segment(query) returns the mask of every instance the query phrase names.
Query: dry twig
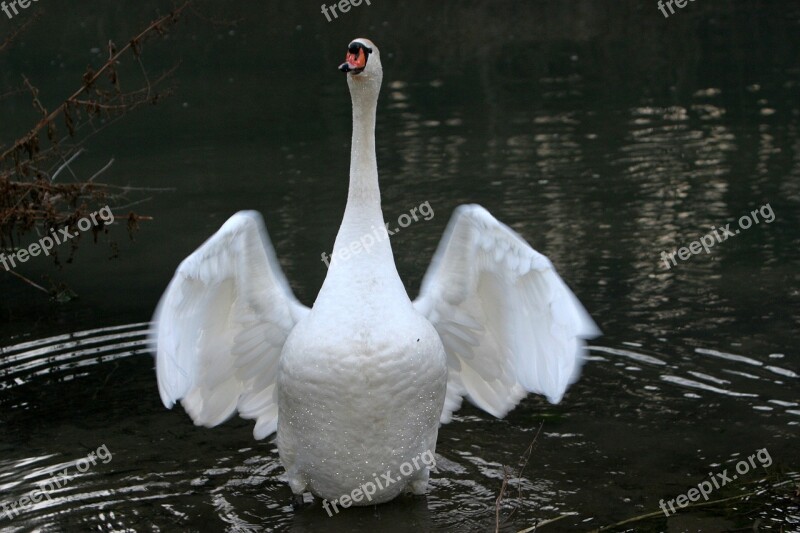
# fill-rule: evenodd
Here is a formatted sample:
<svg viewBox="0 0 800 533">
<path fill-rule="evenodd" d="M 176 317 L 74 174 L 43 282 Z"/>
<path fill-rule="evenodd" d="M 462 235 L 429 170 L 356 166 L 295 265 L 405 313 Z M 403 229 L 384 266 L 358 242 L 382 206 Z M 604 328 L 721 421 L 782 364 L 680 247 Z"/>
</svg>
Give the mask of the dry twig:
<svg viewBox="0 0 800 533">
<path fill-rule="evenodd" d="M 512 509 L 511 513 L 500 522 L 500 513 L 503 500 L 510 480 L 515 472 L 509 472 L 509 468 L 504 467 L 504 477 L 503 482 L 495 503 L 496 533 L 499 533 L 500 527 L 512 517 L 518 508 Z M 518 471 L 516 476 L 518 480 L 518 487 L 517 500 L 522 501 L 522 477 L 524 470 L 527 465 L 536 442 L 543 426 L 542 421 L 532 441 L 518 462 Z"/>
<path fill-rule="evenodd" d="M 51 110 L 47 109 L 39 95 L 39 90 L 27 76 L 22 76 L 24 89 L 30 94 L 32 106 L 41 117 L 29 131 L 11 143 L 0 143 L 0 232 L 0 252 L 13 250 L 29 232 L 45 234 L 65 228 L 73 232 L 78 221 L 101 206 L 116 205 L 116 211 L 138 203 L 127 198 L 126 194 L 137 189 L 100 183 L 95 180 L 112 166 L 113 158 L 87 180 L 81 180 L 73 166 L 78 157 L 84 153 L 87 140 L 140 105 L 157 103 L 168 93 L 155 90 L 174 70 L 176 66 L 151 80 L 143 61 L 143 44 L 154 35 L 164 35 L 193 2 L 188 0 L 169 13 L 154 20 L 119 49 L 109 40 L 107 60 L 95 70 L 89 67 L 82 77 L 80 86 L 60 104 Z M 128 92 L 123 91 L 118 73 L 119 66 L 125 58 L 132 59 L 139 65 L 143 79 L 141 87 Z M 119 219 L 126 220 L 129 233 L 136 229 L 139 221 L 150 219 L 133 213 L 120 214 Z M 8 49 L 18 35 L 36 20 L 31 18 L 0 45 L 0 52 Z M 14 276 L 39 289 L 43 288 L 14 271 Z M 4 93 L 3 97 L 14 96 L 19 90 L 13 89 Z M 71 241 L 69 262 L 77 244 Z M 64 134 L 57 133 L 61 124 L 66 129 Z M 56 263 L 60 264 L 57 253 L 53 253 Z"/>
</svg>

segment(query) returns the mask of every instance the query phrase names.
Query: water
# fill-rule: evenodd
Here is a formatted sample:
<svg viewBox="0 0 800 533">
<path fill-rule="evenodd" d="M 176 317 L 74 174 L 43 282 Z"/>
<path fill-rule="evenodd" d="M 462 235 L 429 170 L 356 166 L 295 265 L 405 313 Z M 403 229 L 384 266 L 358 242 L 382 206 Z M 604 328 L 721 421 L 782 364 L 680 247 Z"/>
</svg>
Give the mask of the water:
<svg viewBox="0 0 800 533">
<path fill-rule="evenodd" d="M 201 4 L 201 12 L 240 23 L 233 27 L 191 19 L 145 47 L 145 64 L 153 74 L 181 60 L 171 98 L 119 121 L 92 140 L 76 167 L 87 174 L 116 158 L 104 181 L 141 187 L 172 187 L 174 192 L 130 192 L 137 212 L 154 217 L 130 240 L 121 227 L 113 231 L 120 257 L 109 261 L 110 247 L 82 242 L 73 263 L 58 271 L 47 259 L 30 260 L 20 272 L 35 281 L 64 280 L 81 298 L 58 306 L 10 276 L 0 276 L 0 485 L 0 503 L 10 504 L 66 469 L 68 481 L 13 519 L 0 518 L 3 531 L 318 531 L 494 531 L 505 466 L 516 469 L 535 437 L 535 445 L 520 479 L 513 478 L 499 508 L 501 531 L 518 531 L 570 512 L 541 531 L 589 530 L 652 512 L 708 478 L 765 448 L 773 465 L 754 468 L 711 494 L 710 499 L 744 498 L 620 526 L 643 531 L 800 530 L 800 512 L 793 486 L 800 482 L 800 365 L 796 348 L 800 302 L 800 135 L 800 10 L 788 0 L 748 5 L 696 1 L 666 20 L 654 5 L 625 2 L 401 3 L 362 5 L 329 24 L 316 6 Z M 167 412 L 158 399 L 152 360 L 145 344 L 147 322 L 175 267 L 232 213 L 248 207 L 262 212 L 285 272 L 301 302 L 312 304 L 326 271 L 319 254 L 329 252 L 345 205 L 351 106 L 343 76 L 335 70 L 352 36 L 371 36 L 381 47 L 386 74 L 379 110 L 378 153 L 387 222 L 428 201 L 436 213 L 431 221 L 414 223 L 392 238 L 399 272 L 413 296 L 452 211 L 460 203 L 479 202 L 549 256 L 605 333 L 592 342 L 584 373 L 557 407 L 531 395 L 503 421 L 467 405 L 439 433 L 437 472 L 426 499 L 407 499 L 329 517 L 318 504 L 295 513 L 274 445 L 251 439 L 252 424 L 237 418 L 214 430 L 196 428 L 180 408 Z M 4 87 L 28 74 L 50 107 L 75 89 L 86 64 L 100 61 L 91 49 L 111 39 L 123 42 L 169 4 L 145 1 L 135 7 L 91 2 L 78 6 L 36 5 L 42 16 L 0 60 Z M 660 253 L 673 251 L 769 203 L 775 216 L 666 270 Z M 26 130 L 35 119 L 27 98 L 0 100 L 4 144 Z M 87 454 L 105 445 L 113 458 L 78 471 Z"/>
</svg>

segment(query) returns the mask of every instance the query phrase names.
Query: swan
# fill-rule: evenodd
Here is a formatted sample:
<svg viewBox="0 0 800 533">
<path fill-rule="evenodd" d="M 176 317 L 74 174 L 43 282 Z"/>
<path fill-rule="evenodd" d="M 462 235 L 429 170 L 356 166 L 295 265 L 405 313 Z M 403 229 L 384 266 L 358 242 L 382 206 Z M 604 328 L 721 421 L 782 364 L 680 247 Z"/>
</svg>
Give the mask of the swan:
<svg viewBox="0 0 800 533">
<path fill-rule="evenodd" d="M 388 236 L 344 260 L 339 252 L 383 226 L 375 147 L 376 108 L 383 75 L 379 49 L 369 39 L 353 39 L 340 70 L 346 73 L 354 113 L 348 198 L 327 275 L 312 309 L 296 300 L 278 262 L 260 214 L 250 211 L 237 212 L 210 238 L 181 263 L 156 308 L 152 333 L 159 393 L 167 409 L 179 401 L 197 426 L 215 427 L 236 413 L 255 422 L 254 437 L 261 440 L 275 432 L 279 455 L 296 502 L 307 492 L 333 502 L 368 505 L 389 501 L 402 492 L 425 494 L 440 424 L 449 422 L 464 397 L 494 417 L 503 417 L 529 392 L 540 393 L 556 404 L 579 373 L 585 339 L 599 334 L 594 322 L 546 258 L 478 204 L 457 207 L 424 279 L 417 300 L 411 301 L 398 274 Z"/>
</svg>

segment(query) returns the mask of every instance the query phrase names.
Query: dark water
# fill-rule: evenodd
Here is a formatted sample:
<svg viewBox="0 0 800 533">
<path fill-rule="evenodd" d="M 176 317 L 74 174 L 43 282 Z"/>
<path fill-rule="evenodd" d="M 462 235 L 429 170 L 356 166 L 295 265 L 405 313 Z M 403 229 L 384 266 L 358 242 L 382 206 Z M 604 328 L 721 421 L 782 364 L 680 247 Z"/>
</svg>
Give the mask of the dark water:
<svg viewBox="0 0 800 533">
<path fill-rule="evenodd" d="M 120 256 L 112 261 L 109 246 L 82 243 L 73 263 L 59 271 L 47 259 L 30 260 L 19 273 L 44 284 L 49 277 L 66 282 L 81 298 L 61 306 L 0 271 L 0 457 L 0 504 L 10 505 L 66 469 L 66 481 L 14 518 L 0 517 L 3 531 L 363 531 L 494 531 L 504 466 L 515 468 L 542 427 L 521 478 L 513 478 L 499 508 L 501 531 L 518 531 L 569 513 L 540 531 L 589 530 L 659 510 L 659 500 L 676 497 L 760 450 L 771 459 L 711 493 L 710 500 L 740 498 L 620 526 L 639 531 L 800 530 L 800 507 L 794 488 L 800 481 L 800 361 L 797 349 L 800 312 L 800 9 L 796 2 L 694 2 L 666 20 L 651 2 L 373 2 L 328 23 L 315 5 L 218 2 L 198 5 L 199 13 L 145 48 L 144 62 L 152 74 L 179 62 L 170 99 L 125 118 L 93 139 L 75 169 L 89 174 L 115 157 L 105 181 L 147 188 L 175 188 L 174 192 L 130 192 L 138 213 L 154 217 L 130 241 L 122 227 L 112 231 Z M 285 271 L 298 298 L 311 305 L 326 273 L 319 254 L 330 251 L 344 207 L 349 159 L 350 105 L 344 78 L 335 70 L 351 37 L 371 36 L 381 48 L 386 75 L 379 111 L 378 151 L 386 220 L 391 221 L 427 200 L 436 217 L 403 229 L 392 241 L 400 274 L 414 295 L 451 212 L 460 203 L 479 202 L 548 255 L 605 332 L 593 344 L 582 376 L 557 407 L 531 396 L 502 421 L 467 406 L 439 433 L 438 464 L 427 499 L 406 499 L 329 518 L 319 505 L 295 513 L 273 444 L 252 440 L 252 423 L 236 419 L 214 430 L 195 428 L 180 408 L 166 412 L 159 400 L 144 336 L 153 308 L 177 264 L 234 212 L 246 208 L 262 211 Z M 55 105 L 78 86 L 84 67 L 102 61 L 92 48 L 128 39 L 169 4 L 84 2 L 79 6 L 43 1 L 29 8 L 42 16 L 1 58 L 0 83 L 15 87 L 23 73 L 39 86 L 46 104 Z M 768 204 L 774 216 L 666 270 L 660 256 L 689 243 Z M 0 100 L 0 135 L 6 145 L 36 120 L 27 97 Z M 101 449 L 108 460 L 89 466 L 86 456 Z M 0 37 L 14 26 L 0 15 Z M 235 27 L 202 20 L 239 20 Z"/>
</svg>

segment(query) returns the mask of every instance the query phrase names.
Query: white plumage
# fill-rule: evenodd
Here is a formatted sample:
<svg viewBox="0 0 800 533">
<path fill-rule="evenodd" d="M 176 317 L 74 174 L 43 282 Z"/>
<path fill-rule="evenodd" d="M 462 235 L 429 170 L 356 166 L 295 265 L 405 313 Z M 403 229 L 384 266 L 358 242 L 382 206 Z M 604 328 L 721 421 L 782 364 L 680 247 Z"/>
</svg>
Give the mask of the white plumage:
<svg viewBox="0 0 800 533">
<path fill-rule="evenodd" d="M 439 424 L 448 422 L 464 396 L 490 414 L 501 418 L 529 392 L 541 393 L 556 404 L 579 372 L 584 339 L 600 332 L 546 257 L 533 250 L 521 237 L 476 204 L 457 208 L 422 285 L 420 296 L 412 304 L 396 271 L 388 237 L 344 260 L 337 253 L 383 226 L 374 139 L 375 117 L 382 73 L 379 50 L 365 38 L 350 43 L 346 71 L 352 99 L 354 123 L 348 201 L 328 274 L 312 310 L 297 302 L 281 270 L 259 214 L 240 211 L 180 265 L 156 310 L 153 338 L 160 395 L 167 408 L 179 400 L 197 425 L 214 427 L 236 413 L 256 421 L 254 436 L 259 440 L 277 431 L 278 448 L 294 494 L 308 491 L 334 501 L 387 472 L 399 480 L 354 503 L 362 506 L 389 500 L 404 490 L 424 493 L 430 467 L 413 459 L 434 452 Z M 401 467 L 414 462 L 416 468 L 406 476 Z"/>
<path fill-rule="evenodd" d="M 255 212 L 240 212 L 231 217 L 216 234 L 182 262 L 160 302 L 155 315 L 157 355 L 156 363 L 160 396 L 169 409 L 179 399 L 196 424 L 212 427 L 222 423 L 238 410 L 243 417 L 257 420 L 255 435 L 259 440 L 274 432 L 277 425 L 277 398 L 275 384 L 280 354 L 289 332 L 310 311 L 295 299 L 283 274 L 267 236 L 261 216 Z"/>
<path fill-rule="evenodd" d="M 460 405 L 462 396 L 467 396 L 476 406 L 497 417 L 502 417 L 518 403 L 527 391 L 543 394 L 553 403 L 558 403 L 569 385 L 577 378 L 581 363 L 583 344 L 581 339 L 598 335 L 596 326 L 545 256 L 532 249 L 520 236 L 478 205 L 463 205 L 456 210 L 423 281 L 420 295 L 414 306 L 433 323 L 443 341 L 448 359 L 449 373 L 446 404 L 441 419 L 445 424 Z"/>
</svg>

